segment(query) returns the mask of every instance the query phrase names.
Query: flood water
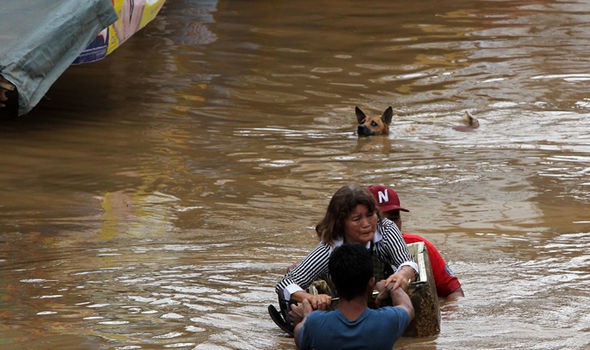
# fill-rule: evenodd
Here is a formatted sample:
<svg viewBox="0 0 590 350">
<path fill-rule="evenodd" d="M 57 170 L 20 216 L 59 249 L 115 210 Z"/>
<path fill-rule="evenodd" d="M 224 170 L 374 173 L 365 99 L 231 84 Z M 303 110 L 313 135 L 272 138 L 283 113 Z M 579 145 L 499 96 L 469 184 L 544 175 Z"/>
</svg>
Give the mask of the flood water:
<svg viewBox="0 0 590 350">
<path fill-rule="evenodd" d="M 274 284 L 287 268 L 316 244 L 313 228 L 323 214 L 332 193 L 345 183 L 394 185 L 409 213 L 402 213 L 405 231 L 422 234 L 437 246 L 463 284 L 466 298 L 442 304 L 442 331 L 436 338 L 401 338 L 395 349 L 588 349 L 590 345 L 590 149 L 590 2 L 582 0 L 556 1 L 419 1 L 276 1 L 168 0 L 157 19 L 103 61 L 69 68 L 32 113 L 17 120 L 2 120 L 0 131 L 0 349 L 294 349 L 293 342 L 267 317 L 266 306 L 276 302 Z M 396 113 L 389 136 L 357 139 L 354 106 L 379 116 L 390 104 Z M 455 131 L 467 110 L 479 119 L 481 126 L 473 132 Z"/>
</svg>

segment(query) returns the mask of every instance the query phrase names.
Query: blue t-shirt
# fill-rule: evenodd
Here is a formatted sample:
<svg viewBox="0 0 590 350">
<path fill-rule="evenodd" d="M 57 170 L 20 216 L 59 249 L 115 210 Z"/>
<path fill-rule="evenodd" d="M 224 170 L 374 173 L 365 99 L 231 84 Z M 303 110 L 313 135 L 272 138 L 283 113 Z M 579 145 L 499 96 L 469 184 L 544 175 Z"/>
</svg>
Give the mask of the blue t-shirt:
<svg viewBox="0 0 590 350">
<path fill-rule="evenodd" d="M 396 340 L 403 334 L 409 323 L 409 315 L 406 310 L 400 307 L 387 306 L 377 309 L 365 309 L 361 315 L 354 321 L 349 321 L 339 310 L 331 311 L 314 311 L 307 316 L 305 323 L 298 333 L 298 344 L 300 350 L 312 349 L 321 350 L 327 349 L 331 350 L 338 349 L 380 349 L 391 350 Z"/>
</svg>

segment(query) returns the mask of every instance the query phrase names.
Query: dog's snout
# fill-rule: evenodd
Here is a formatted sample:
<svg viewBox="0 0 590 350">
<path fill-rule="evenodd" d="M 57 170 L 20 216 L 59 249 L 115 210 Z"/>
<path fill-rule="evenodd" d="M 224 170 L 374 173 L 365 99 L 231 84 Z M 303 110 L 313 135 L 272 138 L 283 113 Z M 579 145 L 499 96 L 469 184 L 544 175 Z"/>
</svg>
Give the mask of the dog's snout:
<svg viewBox="0 0 590 350">
<path fill-rule="evenodd" d="M 370 136 L 372 135 L 372 131 L 366 126 L 362 124 L 358 126 L 357 131 L 358 136 Z"/>
</svg>

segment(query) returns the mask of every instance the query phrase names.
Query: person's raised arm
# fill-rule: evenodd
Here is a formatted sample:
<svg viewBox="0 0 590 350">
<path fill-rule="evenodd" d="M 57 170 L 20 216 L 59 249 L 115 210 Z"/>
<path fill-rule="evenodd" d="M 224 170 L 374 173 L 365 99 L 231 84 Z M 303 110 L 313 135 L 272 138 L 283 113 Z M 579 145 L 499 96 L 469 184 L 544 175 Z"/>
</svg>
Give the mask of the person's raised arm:
<svg viewBox="0 0 590 350">
<path fill-rule="evenodd" d="M 415 314 L 414 308 L 412 304 L 411 300 L 406 292 L 401 288 L 395 288 L 387 287 L 387 289 L 391 298 L 393 306 L 397 306 L 403 308 L 408 312 L 410 322 L 414 318 Z"/>
</svg>

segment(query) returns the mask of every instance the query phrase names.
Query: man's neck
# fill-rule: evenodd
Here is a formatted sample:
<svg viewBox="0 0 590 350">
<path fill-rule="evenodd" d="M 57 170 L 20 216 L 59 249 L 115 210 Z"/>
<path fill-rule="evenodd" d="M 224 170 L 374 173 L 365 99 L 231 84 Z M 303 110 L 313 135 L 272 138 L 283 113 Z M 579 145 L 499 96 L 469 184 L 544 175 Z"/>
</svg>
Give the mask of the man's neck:
<svg viewBox="0 0 590 350">
<path fill-rule="evenodd" d="M 367 307 L 367 296 L 363 295 L 358 297 L 351 300 L 346 300 L 342 299 L 339 301 L 338 308 L 341 313 L 350 321 L 356 320 L 363 312 Z"/>
</svg>

